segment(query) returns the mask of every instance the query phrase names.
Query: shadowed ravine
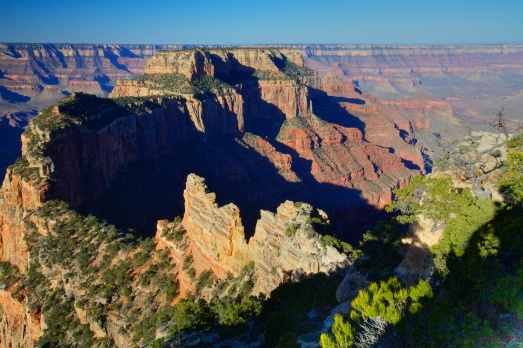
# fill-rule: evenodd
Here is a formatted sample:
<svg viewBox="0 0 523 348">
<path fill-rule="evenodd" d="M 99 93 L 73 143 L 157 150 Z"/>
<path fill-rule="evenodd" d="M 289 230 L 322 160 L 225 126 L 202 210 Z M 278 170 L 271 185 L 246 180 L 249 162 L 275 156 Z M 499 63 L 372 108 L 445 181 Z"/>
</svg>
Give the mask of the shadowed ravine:
<svg viewBox="0 0 523 348">
<path fill-rule="evenodd" d="M 157 221 L 183 215 L 183 191 L 187 174 L 194 173 L 205 178 L 210 191 L 215 192 L 219 206 L 234 202 L 240 209 L 242 220 L 248 237 L 254 233 L 254 227 L 262 209 L 273 211 L 286 200 L 306 202 L 326 211 L 331 218 L 333 229 L 339 236 L 354 242 L 372 225 L 381 212 L 369 203 L 360 190 L 350 184 L 338 184 L 334 182 L 347 182 L 352 175 L 364 185 L 367 176 L 378 178 L 382 170 L 373 156 L 391 156 L 390 162 L 408 178 L 408 170 L 402 166 L 400 158 L 393 156 L 394 149 L 378 148 L 358 139 L 366 134 L 365 123 L 339 104 L 364 106 L 366 102 L 362 99 L 329 94 L 315 86 L 321 84 L 315 74 L 309 77 L 309 85 L 295 84 L 290 80 L 262 81 L 254 75 L 256 69 L 243 65 L 230 52 L 225 63 L 222 57 L 212 53 L 206 58 L 198 50 L 195 55 L 196 68 L 203 71 L 205 58 L 212 61 L 215 76 L 232 85 L 242 101 L 242 114 L 232 114 L 217 102 L 214 95 L 203 95 L 199 97 L 206 111 L 212 105 L 212 115 L 227 115 L 225 121 L 202 113 L 202 119 L 205 124 L 205 133 L 196 132 L 189 140 L 183 141 L 166 155 L 133 163 L 117 176 L 108 191 L 84 203 L 81 209 L 84 213 L 91 213 L 121 228 L 134 230 L 144 235 L 154 235 Z M 312 110 L 298 110 L 296 116 L 287 114 L 275 103 L 268 101 L 266 94 L 271 93 L 272 83 L 278 88 L 282 84 L 298 98 L 307 98 L 305 102 L 298 99 L 285 101 L 298 107 L 301 102 Z M 282 156 L 289 159 L 289 168 L 277 168 L 273 156 Z M 331 174 L 326 180 L 317 171 L 326 165 Z M 342 162 L 329 164 L 328 157 L 338 153 Z M 359 168 L 358 160 L 366 162 L 357 174 L 351 173 L 351 167 Z M 274 59 L 274 63 L 283 71 L 286 60 Z M 291 172 L 292 178 L 282 175 L 282 169 Z M 340 88 L 353 91 L 351 84 Z M 238 123 L 240 118 L 245 122 L 244 128 Z M 299 97 L 300 91 L 304 91 L 307 96 Z M 359 97 L 360 93 L 354 90 L 353 94 Z M 382 155 L 372 155 L 376 150 Z M 263 153 L 268 147 L 270 154 Z"/>
</svg>

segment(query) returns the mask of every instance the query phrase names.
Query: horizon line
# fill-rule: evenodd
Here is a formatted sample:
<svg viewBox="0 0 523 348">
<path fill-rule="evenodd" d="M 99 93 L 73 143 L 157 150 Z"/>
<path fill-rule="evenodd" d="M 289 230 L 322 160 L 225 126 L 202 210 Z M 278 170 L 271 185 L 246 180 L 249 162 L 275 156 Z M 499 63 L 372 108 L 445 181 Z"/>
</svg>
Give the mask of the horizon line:
<svg viewBox="0 0 523 348">
<path fill-rule="evenodd" d="M 171 46 L 177 46 L 206 47 L 219 46 L 224 47 L 255 46 L 261 46 L 265 47 L 270 46 L 324 46 L 328 45 L 335 46 L 341 46 L 345 45 L 350 46 L 480 46 L 487 45 L 491 46 L 498 45 L 523 45 L 523 41 L 511 42 L 494 42 L 472 43 L 463 42 L 459 43 L 127 43 L 107 42 L 103 43 L 83 42 L 34 42 L 24 41 L 18 42 L 0 41 L 0 44 L 13 45 L 33 44 L 54 45 L 132 45 Z"/>
</svg>

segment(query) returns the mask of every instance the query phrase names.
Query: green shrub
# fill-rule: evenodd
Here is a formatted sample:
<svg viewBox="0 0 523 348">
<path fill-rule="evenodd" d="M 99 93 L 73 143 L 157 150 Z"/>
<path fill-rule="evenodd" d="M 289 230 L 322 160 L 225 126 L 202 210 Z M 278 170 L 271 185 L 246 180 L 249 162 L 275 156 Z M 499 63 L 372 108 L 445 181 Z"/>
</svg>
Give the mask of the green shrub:
<svg viewBox="0 0 523 348">
<path fill-rule="evenodd" d="M 193 258 L 192 254 L 189 254 L 184 257 L 182 269 L 185 270 L 189 268 L 192 264 L 193 262 Z"/>
<path fill-rule="evenodd" d="M 387 322 L 393 324 L 397 324 L 401 319 L 406 309 L 412 314 L 416 313 L 421 307 L 420 301 L 425 298 L 432 298 L 433 294 L 431 286 L 425 280 L 420 280 L 416 286 L 407 289 L 403 287 L 396 277 L 392 277 L 387 280 L 376 283 L 374 282 L 369 285 L 368 290 L 360 290 L 357 297 L 351 303 L 351 308 L 350 317 L 354 322 L 359 323 L 369 318 L 381 317 Z"/>
<path fill-rule="evenodd" d="M 164 90 L 185 94 L 192 93 L 192 89 L 190 85 L 189 80 L 186 76 L 180 73 L 151 74 L 144 73 L 135 79 L 135 80 L 140 82 L 147 86 Z"/>
<path fill-rule="evenodd" d="M 295 224 L 290 224 L 285 230 L 285 234 L 290 237 L 294 235 L 296 233 L 297 229 L 297 225 Z"/>
<path fill-rule="evenodd" d="M 213 272 L 211 271 L 213 270 L 205 270 L 201 272 L 199 276 L 195 288 L 196 286 L 196 291 L 199 291 L 206 287 L 209 287 L 213 285 L 215 277 Z"/>
<path fill-rule="evenodd" d="M 320 337 L 320 344 L 322 348 L 329 348 L 348 347 L 352 346 L 354 342 L 355 330 L 353 326 L 349 322 L 345 322 L 340 314 L 336 314 L 334 317 L 334 323 L 330 330 L 331 330 L 331 334 L 327 333 L 322 333 Z"/>
<path fill-rule="evenodd" d="M 195 280 L 195 276 L 196 272 L 194 268 L 190 268 L 187 272 L 188 275 L 191 280 L 193 281 Z"/>
</svg>

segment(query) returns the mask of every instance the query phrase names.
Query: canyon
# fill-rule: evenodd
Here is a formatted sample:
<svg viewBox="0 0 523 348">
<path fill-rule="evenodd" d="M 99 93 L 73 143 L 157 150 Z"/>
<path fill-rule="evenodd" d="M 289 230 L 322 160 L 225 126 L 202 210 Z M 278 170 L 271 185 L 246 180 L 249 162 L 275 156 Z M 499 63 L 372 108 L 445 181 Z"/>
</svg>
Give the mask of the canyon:
<svg viewBox="0 0 523 348">
<path fill-rule="evenodd" d="M 55 103 L 64 97 L 76 91 L 81 91 L 100 96 L 107 96 L 118 79 L 133 77 L 143 72 L 146 60 L 154 55 L 158 50 L 179 48 L 183 45 L 100 45 L 78 44 L 5 44 L 1 43 L 0 48 L 0 164 L 2 171 L 20 155 L 20 135 L 30 119 L 36 116 L 40 110 Z"/>
<path fill-rule="evenodd" d="M 462 136 L 463 132 L 458 119 L 463 119 L 480 129 L 487 130 L 484 125 L 490 123 L 492 116 L 502 109 L 507 119 L 513 123 L 521 120 L 523 81 L 523 45 L 421 46 L 381 45 L 281 45 L 282 48 L 293 48 L 303 52 L 305 65 L 319 72 L 320 77 L 332 73 L 348 81 L 354 81 L 359 89 L 394 107 L 385 113 L 411 114 L 421 122 L 430 122 L 432 132 L 455 138 Z M 36 116 L 39 111 L 75 91 L 81 91 L 101 96 L 107 96 L 119 80 L 134 77 L 144 72 L 147 60 L 160 50 L 187 48 L 191 45 L 98 45 L 76 44 L 0 44 L 0 167 L 2 171 L 20 155 L 20 135 L 28 120 Z M 426 135 L 421 131 L 418 137 L 428 142 Z"/>
<path fill-rule="evenodd" d="M 508 121 L 513 125 L 522 120 L 521 110 L 523 101 L 521 97 L 523 88 L 523 45 L 493 45 L 443 45 L 423 46 L 381 45 L 313 45 L 302 47 L 307 54 L 306 64 L 322 74 L 333 72 L 357 83 L 358 87 L 381 100 L 393 100 L 395 104 L 404 104 L 409 109 L 414 108 L 411 97 L 421 96 L 443 102 L 447 102 L 453 113 L 444 112 L 449 116 L 453 115 L 483 129 L 491 122 L 493 115 L 502 110 Z M 452 132 L 453 125 L 448 124 L 434 131 Z M 421 115 L 424 111 L 417 106 L 417 113 Z M 434 118 L 429 110 L 429 117 L 434 124 Z M 414 100 L 418 106 L 420 100 Z"/>
<path fill-rule="evenodd" d="M 146 326 L 159 312 L 167 318 L 170 306 L 193 294 L 208 299 L 241 293 L 268 296 L 278 285 L 318 273 L 334 273 L 352 264 L 352 258 L 326 242 L 325 233 L 356 243 L 392 199 L 392 190 L 406 186 L 413 174 L 424 173 L 431 133 L 459 136 L 460 130 L 452 102 L 429 89 L 404 90 L 381 95 L 353 71 L 344 71 L 344 58 L 354 67 L 373 66 L 377 55 L 388 55 L 371 47 L 222 48 L 140 47 L 130 48 L 111 46 L 99 52 L 89 45 L 83 53 L 87 60 L 86 77 L 101 72 L 91 68 L 102 62 L 105 77 L 82 85 L 96 95 L 79 92 L 56 71 L 44 70 L 45 63 L 71 67 L 75 50 L 67 56 L 43 45 L 39 54 L 25 55 L 6 44 L 4 56 L 21 62 L 17 72 L 2 69 L 2 100 L 22 110 L 28 98 L 38 100 L 37 94 L 27 96 L 27 89 L 15 87 L 17 83 L 54 85 L 62 100 L 50 106 L 32 104 L 42 109 L 21 134 L 21 157 L 9 166 L 0 192 L 0 258 L 4 280 L 0 294 L 1 346 L 31 347 L 39 340 L 52 345 L 53 335 L 66 330 L 64 341 L 83 339 L 83 345 L 105 344 L 127 347 L 165 336 L 172 321 Z M 11 111 L 5 118 L 8 129 L 17 129 L 27 121 Z M 419 64 L 426 52 L 407 47 L 394 54 L 415 55 L 409 64 Z M 518 46 L 495 51 L 492 55 L 519 55 Z M 46 57 L 50 60 L 29 71 L 36 57 Z M 516 88 L 519 68 L 516 59 L 512 66 Z M 37 82 L 23 78 L 37 72 L 42 76 Z M 211 273 L 214 278 L 209 285 L 200 280 Z M 432 47 L 435 53 L 448 57 L 448 51 Z M 352 56 L 362 56 L 366 63 L 350 61 Z M 476 54 L 474 48 L 458 54 Z M 361 71 L 373 75 L 372 68 Z"/>
<path fill-rule="evenodd" d="M 356 239 L 367 224 L 391 199 L 391 190 L 406 185 L 413 174 L 424 170 L 422 155 L 409 131 L 423 125 L 398 113 L 395 122 L 380 112 L 385 106 L 371 96 L 358 91 L 354 85 L 330 74 L 323 77 L 304 66 L 301 52 L 289 49 L 191 49 L 159 52 L 147 62 L 143 76 L 118 82 L 108 99 L 76 91 L 32 120 L 22 135 L 22 155 L 7 171 L 0 197 L 0 258 L 8 276 L 2 290 L 2 346 L 32 346 L 39 339 L 51 344 L 58 331 L 67 329 L 64 340 L 82 339 L 85 345 L 100 341 L 124 347 L 156 338 L 158 326 L 144 327 L 155 309 L 175 302 L 195 291 L 201 296 L 238 291 L 267 295 L 282 282 L 295 281 L 317 272 L 331 273 L 350 264 L 350 258 L 327 243 L 318 231 L 327 228 L 340 237 Z M 201 289 L 198 279 L 212 272 L 215 282 Z"/>
</svg>

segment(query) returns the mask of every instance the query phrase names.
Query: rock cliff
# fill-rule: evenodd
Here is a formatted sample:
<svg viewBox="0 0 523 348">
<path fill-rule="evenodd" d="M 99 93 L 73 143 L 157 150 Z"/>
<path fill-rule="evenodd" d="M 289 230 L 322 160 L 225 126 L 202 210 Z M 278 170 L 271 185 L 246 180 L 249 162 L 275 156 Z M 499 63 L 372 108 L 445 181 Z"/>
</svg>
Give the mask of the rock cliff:
<svg viewBox="0 0 523 348">
<path fill-rule="evenodd" d="M 40 320 L 41 319 L 31 314 L 24 302 L 20 302 L 12 297 L 10 292 L 0 291 L 0 347 L 14 347 L 18 348 L 25 347 L 32 347 L 35 340 L 38 339 L 42 331 Z"/>
<path fill-rule="evenodd" d="M 394 108 L 379 102 L 376 98 L 358 91 L 355 85 L 330 74 L 321 78 L 313 71 L 305 67 L 298 51 L 279 49 L 266 49 L 252 50 L 239 48 L 228 50 L 198 49 L 183 51 L 163 51 L 148 62 L 143 76 L 136 79 L 119 81 L 112 93 L 112 98 L 169 94 L 186 98 L 190 109 L 217 99 L 226 109 L 233 105 L 232 113 L 238 117 L 233 123 L 238 135 L 249 132 L 243 143 L 266 158 L 280 152 L 285 158 L 285 164 L 279 164 L 278 170 L 287 174 L 290 182 L 301 182 L 315 192 L 312 198 L 306 198 L 313 203 L 333 210 L 341 208 L 339 215 L 351 216 L 350 210 L 356 210 L 362 207 L 357 194 L 349 193 L 337 199 L 326 193 L 326 184 L 361 192 L 361 200 L 371 207 L 380 209 L 390 201 L 390 190 L 407 182 L 412 169 L 424 170 L 420 152 L 413 145 L 413 127 L 429 127 L 422 121 L 407 117 L 396 111 L 393 119 L 384 112 Z M 215 89 L 215 96 L 211 99 L 197 95 L 199 83 L 205 78 Z M 211 130 L 220 130 L 220 119 L 208 119 L 201 122 L 212 126 L 199 125 L 201 121 L 196 121 L 197 128 L 211 137 Z M 209 113 L 203 110 L 202 117 Z"/>
<path fill-rule="evenodd" d="M 253 261 L 255 282 L 254 289 L 256 293 L 268 294 L 281 283 L 291 280 L 295 281 L 304 276 L 321 272 L 329 273 L 348 264 L 347 256 L 340 253 L 335 249 L 322 243 L 320 236 L 314 229 L 311 220 L 318 213 L 310 204 L 287 201 L 279 206 L 276 213 L 261 210 L 261 217 L 257 222 L 254 234 L 247 242 L 238 207 L 232 203 L 220 207 L 216 202 L 216 195 L 209 192 L 203 178 L 191 173 L 187 179 L 186 188 L 184 192 L 185 211 L 182 224 L 187 232 L 187 252 L 193 255 L 193 266 L 197 275 L 209 269 L 222 280 L 231 275 L 236 278 L 244 267 Z M 166 239 L 164 231 L 170 227 L 169 222 L 163 221 L 158 224 L 156 235 L 159 249 L 170 249 L 174 259 L 180 259 L 183 254 L 173 243 Z M 179 272 L 180 284 L 191 284 L 190 280 L 184 272 Z"/>
<path fill-rule="evenodd" d="M 326 225 L 326 215 L 312 208 L 311 203 L 334 213 L 340 235 L 358 235 L 347 226 L 354 226 L 366 213 L 389 202 L 391 189 L 405 185 L 414 171 L 408 165 L 422 169 L 419 153 L 381 111 L 378 103 L 335 77 L 322 78 L 304 66 L 298 52 L 273 49 L 252 50 L 198 50 L 161 52 L 142 77 L 117 84 L 111 100 L 76 92 L 45 110 L 33 120 L 23 136 L 22 157 L 9 167 L 0 194 L 0 260 L 21 275 L 9 278 L 10 287 L 1 289 L 4 346 L 20 344 L 30 347 L 41 334 L 50 345 L 67 328 L 64 340 L 80 339 L 87 347 L 102 339 L 123 347 L 156 338 L 156 326 L 145 326 L 158 311 L 191 291 L 198 291 L 195 279 L 210 268 L 218 281 L 246 282 L 245 273 L 253 275 L 252 291 L 267 294 L 279 284 L 312 273 L 331 271 L 347 263 L 346 256 L 323 244 L 314 224 Z M 137 217 L 156 218 L 164 203 L 172 199 L 167 191 L 185 181 L 187 171 L 208 174 L 219 194 L 209 193 L 201 176 L 189 175 L 185 184 L 183 218 L 180 222 L 159 222 L 154 245 L 147 241 L 138 244 L 125 233 L 91 216 L 80 216 L 73 209 L 91 207 L 94 216 L 105 210 L 99 201 L 123 196 L 123 202 L 110 209 L 138 209 Z M 156 185 L 161 191 L 137 201 L 125 198 Z M 193 62 L 171 74 L 169 63 L 186 61 Z M 136 85 L 151 92 L 145 98 L 135 89 Z M 124 189 L 115 196 L 113 189 L 122 181 Z M 285 201 L 288 195 L 308 203 Z M 252 226 L 241 219 L 246 216 L 256 221 Z M 146 178 L 140 174 L 140 167 L 147 166 Z M 165 158 L 175 158 L 167 168 Z M 129 185 L 136 177 L 140 186 Z M 231 198 L 228 205 L 216 203 Z"/>
</svg>

